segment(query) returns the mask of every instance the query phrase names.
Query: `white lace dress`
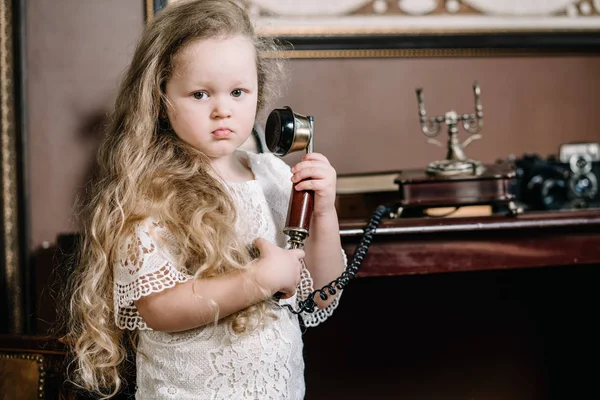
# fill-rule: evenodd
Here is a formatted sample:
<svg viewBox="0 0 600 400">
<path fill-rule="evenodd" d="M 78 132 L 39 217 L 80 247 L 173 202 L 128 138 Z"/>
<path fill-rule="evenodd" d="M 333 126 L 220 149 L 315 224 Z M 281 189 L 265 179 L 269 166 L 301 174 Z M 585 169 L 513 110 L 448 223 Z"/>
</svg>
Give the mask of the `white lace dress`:
<svg viewBox="0 0 600 400">
<path fill-rule="evenodd" d="M 114 271 L 114 302 L 116 323 L 121 329 L 139 330 L 139 345 L 137 359 L 137 399 L 278 399 L 302 400 L 305 392 L 304 377 L 303 346 L 298 317 L 283 307 L 277 310 L 278 318 L 250 334 L 238 335 L 233 332 L 229 323 L 224 322 L 179 333 L 168 333 L 152 330 L 144 323 L 133 302 L 141 297 L 166 289 L 192 278 L 188 271 L 176 264 L 173 257 L 175 245 L 172 239 L 157 221 L 149 219 L 137 226 L 135 237 L 124 245 Z M 257 180 L 228 184 L 238 207 L 239 219 L 237 229 L 248 243 L 259 236 L 282 247 L 286 247 L 286 238 L 282 231 L 285 221 L 291 188 L 289 165 L 271 154 L 259 154 L 240 152 L 246 158 Z M 326 309 L 300 315 L 306 326 L 315 326 L 326 319 L 338 305 L 339 295 Z M 304 270 L 299 291 L 291 298 L 279 302 L 293 304 L 313 290 L 309 272 Z"/>
</svg>

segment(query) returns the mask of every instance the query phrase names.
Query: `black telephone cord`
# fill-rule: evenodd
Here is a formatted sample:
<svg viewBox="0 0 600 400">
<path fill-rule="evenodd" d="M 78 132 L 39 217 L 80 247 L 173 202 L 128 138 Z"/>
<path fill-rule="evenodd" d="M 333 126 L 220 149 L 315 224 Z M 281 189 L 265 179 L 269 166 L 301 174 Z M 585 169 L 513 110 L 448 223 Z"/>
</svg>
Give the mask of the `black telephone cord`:
<svg viewBox="0 0 600 400">
<path fill-rule="evenodd" d="M 317 304 L 315 300 L 317 294 L 322 301 L 327 300 L 329 295 L 335 295 L 338 290 L 344 289 L 351 279 L 355 277 L 367 253 L 374 234 L 379 226 L 383 217 L 390 214 L 392 210 L 389 206 L 379 205 L 371 216 L 366 226 L 363 230 L 364 232 L 344 271 L 339 277 L 323 287 L 312 292 L 307 299 L 298 302 L 298 309 L 296 310 L 289 304 L 284 304 L 293 314 L 308 313 L 314 313 L 317 309 Z"/>
</svg>

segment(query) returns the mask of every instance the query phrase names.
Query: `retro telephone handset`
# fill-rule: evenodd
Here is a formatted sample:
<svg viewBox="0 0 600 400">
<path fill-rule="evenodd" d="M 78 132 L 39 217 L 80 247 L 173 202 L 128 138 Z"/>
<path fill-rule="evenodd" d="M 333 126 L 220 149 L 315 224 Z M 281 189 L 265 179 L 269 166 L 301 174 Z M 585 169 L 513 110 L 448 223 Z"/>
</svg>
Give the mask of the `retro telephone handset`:
<svg viewBox="0 0 600 400">
<path fill-rule="evenodd" d="M 295 151 L 304 150 L 308 153 L 313 151 L 314 117 L 294 113 L 291 108 L 286 106 L 282 109 L 275 109 L 268 116 L 265 127 L 265 139 L 268 149 L 279 157 Z M 367 252 L 373 236 L 384 215 L 390 214 L 391 209 L 381 204 L 375 211 L 364 229 L 364 233 L 348 263 L 346 268 L 340 276 L 320 289 L 315 290 L 308 298 L 299 302 L 297 311 L 289 304 L 284 305 L 297 315 L 302 312 L 313 313 L 316 309 L 315 295 L 317 295 L 323 300 L 343 289 L 356 274 Z M 289 238 L 288 243 L 292 249 L 304 248 L 304 243 L 309 234 L 309 226 L 313 210 L 314 198 L 314 191 L 299 191 L 292 189 L 286 224 L 283 231 Z M 277 293 L 275 297 L 281 297 Z"/>
</svg>

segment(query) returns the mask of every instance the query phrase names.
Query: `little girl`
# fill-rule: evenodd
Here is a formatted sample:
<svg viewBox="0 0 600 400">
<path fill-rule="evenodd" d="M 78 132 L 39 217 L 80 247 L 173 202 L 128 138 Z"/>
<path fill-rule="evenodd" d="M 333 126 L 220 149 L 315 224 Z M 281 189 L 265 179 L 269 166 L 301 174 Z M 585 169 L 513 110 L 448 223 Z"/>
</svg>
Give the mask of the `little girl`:
<svg viewBox="0 0 600 400">
<path fill-rule="evenodd" d="M 111 398 L 122 386 L 122 367 L 128 347 L 136 350 L 136 399 L 301 399 L 305 396 L 300 320 L 283 305 L 296 305 L 315 289 L 329 283 L 343 272 L 346 260 L 341 248 L 338 220 L 334 205 L 336 172 L 323 155 L 311 152 L 292 168 L 272 154 L 255 154 L 239 149 L 250 136 L 258 110 L 264 107 L 275 86 L 273 77 L 280 69 L 275 45 L 256 36 L 245 9 L 234 0 L 178 0 L 161 11 L 146 28 L 123 80 L 99 156 L 99 168 L 88 209 L 83 242 L 71 300 L 68 342 L 73 343 L 73 378 L 81 387 Z M 311 231 L 304 250 L 287 248 L 283 230 L 291 190 L 312 190 L 315 194 Z M 340 293 L 324 301 L 318 298 L 318 310 L 300 315 L 305 326 L 314 326 L 328 317 L 338 304 Z M 273 298 L 278 292 L 283 294 L 281 301 Z"/>
</svg>

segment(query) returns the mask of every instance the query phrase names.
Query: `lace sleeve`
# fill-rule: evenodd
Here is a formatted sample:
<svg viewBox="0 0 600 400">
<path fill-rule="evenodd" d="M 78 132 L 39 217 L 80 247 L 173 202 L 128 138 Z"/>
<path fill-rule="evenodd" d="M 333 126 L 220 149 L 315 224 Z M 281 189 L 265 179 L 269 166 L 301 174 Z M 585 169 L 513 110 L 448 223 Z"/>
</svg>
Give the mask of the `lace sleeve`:
<svg viewBox="0 0 600 400">
<path fill-rule="evenodd" d="M 333 300 L 326 308 L 317 310 L 312 313 L 303 312 L 300 315 L 306 327 L 314 327 L 325 321 L 329 317 L 333 314 L 334 310 L 338 307 L 339 301 L 342 295 L 343 291 L 341 289 Z M 304 300 L 315 290 L 312 278 L 308 270 L 303 263 L 301 274 L 301 279 L 298 292 L 297 300 L 299 301 Z M 347 257 L 343 249 L 341 250 L 345 267 L 347 264 Z"/>
<path fill-rule="evenodd" d="M 160 292 L 177 284 L 193 278 L 185 269 L 178 269 L 168 249 L 171 238 L 162 226 L 162 225 L 150 219 L 138 224 L 135 233 L 126 240 L 121 247 L 113 270 L 114 278 L 114 300 L 115 322 L 119 328 L 132 330 L 137 329 L 145 330 L 150 329 L 143 320 L 135 306 L 134 301 L 153 293 Z"/>
</svg>

